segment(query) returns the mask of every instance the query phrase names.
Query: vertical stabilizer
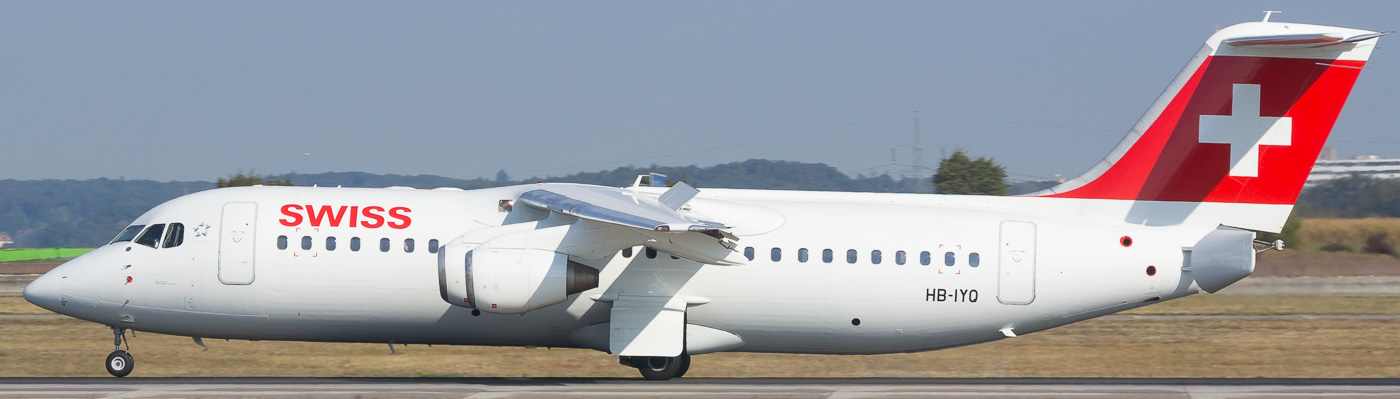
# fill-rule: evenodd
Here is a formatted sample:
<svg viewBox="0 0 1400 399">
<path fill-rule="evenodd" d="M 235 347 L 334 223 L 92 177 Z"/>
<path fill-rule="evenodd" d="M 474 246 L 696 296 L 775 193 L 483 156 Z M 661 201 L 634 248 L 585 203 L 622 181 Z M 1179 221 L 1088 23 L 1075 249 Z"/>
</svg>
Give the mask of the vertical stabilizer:
<svg viewBox="0 0 1400 399">
<path fill-rule="evenodd" d="M 1173 209 L 1182 209 L 1182 203 L 1230 204 L 1220 224 L 1255 230 L 1276 231 L 1282 226 L 1328 136 L 1339 113 L 1381 33 L 1346 28 L 1274 22 L 1254 22 L 1231 26 L 1215 33 L 1117 147 L 1106 158 L 1083 175 L 1035 195 L 1049 197 L 1163 202 L 1176 203 Z"/>
</svg>

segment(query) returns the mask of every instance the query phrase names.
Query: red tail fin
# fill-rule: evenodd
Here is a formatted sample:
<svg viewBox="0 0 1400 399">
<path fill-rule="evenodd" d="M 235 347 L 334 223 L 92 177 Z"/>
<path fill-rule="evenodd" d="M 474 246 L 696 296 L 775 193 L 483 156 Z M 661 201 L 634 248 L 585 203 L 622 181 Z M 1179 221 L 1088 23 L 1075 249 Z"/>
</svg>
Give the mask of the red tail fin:
<svg viewBox="0 0 1400 399">
<path fill-rule="evenodd" d="M 1066 198 L 1293 205 L 1359 73 L 1381 33 L 1324 26 L 1263 22 L 1235 25 L 1217 32 L 1110 156 L 1086 174 L 1038 195 Z"/>
</svg>

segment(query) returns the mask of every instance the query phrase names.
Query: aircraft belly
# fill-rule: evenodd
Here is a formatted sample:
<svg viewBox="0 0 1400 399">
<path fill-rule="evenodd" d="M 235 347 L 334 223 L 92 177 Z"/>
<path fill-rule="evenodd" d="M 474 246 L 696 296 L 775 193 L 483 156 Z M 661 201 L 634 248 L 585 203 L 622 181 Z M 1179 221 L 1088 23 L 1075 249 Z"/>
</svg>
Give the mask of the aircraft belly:
<svg viewBox="0 0 1400 399">
<path fill-rule="evenodd" d="M 268 317 L 263 315 L 244 315 L 178 310 L 158 307 L 126 306 L 119 308 L 124 314 L 130 316 L 134 322 L 131 326 L 137 330 L 165 334 L 200 337 L 255 340 L 268 339 Z"/>
<path fill-rule="evenodd" d="M 746 343 L 738 351 L 809 353 L 882 353 L 915 351 L 962 345 L 996 339 L 1001 336 L 988 316 L 996 314 L 995 301 L 986 297 L 970 303 L 965 295 L 961 302 L 927 300 L 928 290 L 960 285 L 964 291 L 983 287 L 979 292 L 990 292 L 972 275 L 938 274 L 937 268 L 918 266 L 897 266 L 805 265 L 783 266 L 750 266 L 749 270 L 719 271 L 697 275 L 693 287 L 696 294 L 713 300 L 709 303 L 689 308 L 689 323 L 715 328 L 739 335 Z M 705 295 L 705 286 L 720 287 L 733 295 Z M 798 273 L 826 277 L 801 281 L 786 279 Z"/>
<path fill-rule="evenodd" d="M 264 339 L 322 341 L 421 343 L 479 345 L 531 345 L 561 347 L 573 346 L 568 340 L 569 333 L 586 325 L 578 315 L 567 312 L 565 303 L 519 315 L 502 315 L 480 312 L 474 317 L 471 309 L 453 306 L 442 301 L 434 283 L 422 285 L 429 288 L 311 287 L 304 286 L 271 290 L 270 323 Z M 325 298 L 341 298 L 329 302 Z"/>
</svg>

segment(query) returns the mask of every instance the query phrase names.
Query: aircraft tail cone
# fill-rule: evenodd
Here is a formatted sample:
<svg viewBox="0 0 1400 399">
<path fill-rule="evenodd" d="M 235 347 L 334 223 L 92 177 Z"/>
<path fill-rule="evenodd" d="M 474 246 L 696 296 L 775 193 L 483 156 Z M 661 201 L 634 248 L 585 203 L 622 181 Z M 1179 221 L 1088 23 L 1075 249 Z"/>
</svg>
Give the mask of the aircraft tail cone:
<svg viewBox="0 0 1400 399">
<path fill-rule="evenodd" d="M 1186 270 L 1193 276 L 1198 287 L 1207 292 L 1214 293 L 1252 274 L 1255 264 L 1255 254 L 1253 243 L 1255 236 L 1254 232 L 1229 228 L 1220 228 L 1206 235 L 1195 246 L 1188 250 Z"/>
</svg>

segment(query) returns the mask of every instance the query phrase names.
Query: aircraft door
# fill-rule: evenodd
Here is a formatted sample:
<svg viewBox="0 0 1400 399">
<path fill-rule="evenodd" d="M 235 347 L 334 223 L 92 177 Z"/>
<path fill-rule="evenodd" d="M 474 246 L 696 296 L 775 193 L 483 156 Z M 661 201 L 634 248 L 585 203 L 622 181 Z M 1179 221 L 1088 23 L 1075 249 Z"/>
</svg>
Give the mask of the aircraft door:
<svg viewBox="0 0 1400 399">
<path fill-rule="evenodd" d="M 219 279 L 223 284 L 236 285 L 252 284 L 254 278 L 255 232 L 255 223 L 258 206 L 254 203 L 240 202 L 226 203 L 223 208 L 220 226 L 219 251 Z"/>
<path fill-rule="evenodd" d="M 1035 297 L 1036 247 L 1036 227 L 1034 223 L 1017 221 L 1002 221 L 1000 233 L 1000 248 L 998 260 L 998 299 L 1002 304 L 1023 305 L 1031 303 Z"/>
</svg>

